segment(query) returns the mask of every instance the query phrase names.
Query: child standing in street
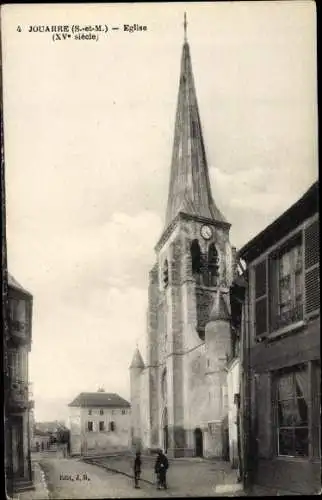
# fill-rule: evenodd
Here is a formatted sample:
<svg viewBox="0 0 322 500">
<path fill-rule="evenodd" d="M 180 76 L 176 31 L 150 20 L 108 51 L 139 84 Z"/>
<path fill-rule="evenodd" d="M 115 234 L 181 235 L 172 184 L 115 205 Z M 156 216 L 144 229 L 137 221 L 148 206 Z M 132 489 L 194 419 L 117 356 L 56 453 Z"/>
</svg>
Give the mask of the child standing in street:
<svg viewBox="0 0 322 500">
<path fill-rule="evenodd" d="M 140 488 L 139 483 L 141 471 L 141 454 L 138 450 L 138 452 L 136 452 L 136 456 L 134 462 L 134 474 L 135 488 L 138 489 Z"/>
</svg>

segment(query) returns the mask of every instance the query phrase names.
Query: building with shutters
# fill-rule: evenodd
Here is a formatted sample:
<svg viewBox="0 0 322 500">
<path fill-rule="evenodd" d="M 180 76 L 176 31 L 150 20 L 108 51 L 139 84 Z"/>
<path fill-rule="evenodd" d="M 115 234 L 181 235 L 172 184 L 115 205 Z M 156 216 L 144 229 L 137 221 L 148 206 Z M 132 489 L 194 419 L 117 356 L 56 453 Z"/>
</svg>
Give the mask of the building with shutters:
<svg viewBox="0 0 322 500">
<path fill-rule="evenodd" d="M 33 489 L 33 482 L 30 451 L 30 413 L 34 405 L 31 395 L 29 379 L 29 354 L 31 349 L 32 323 L 32 312 L 33 296 L 26 290 L 8 273 L 7 279 L 8 289 L 4 302 L 4 399 L 5 435 L 5 456 L 6 488 L 10 497 L 14 491 L 21 491 Z"/>
<path fill-rule="evenodd" d="M 69 418 L 70 440 L 70 453 L 74 456 L 109 452 L 117 450 L 128 450 L 130 447 L 130 416 L 131 412 L 130 403 L 115 393 L 107 393 L 104 391 L 100 390 L 92 393 L 80 393 L 69 405 L 70 414 Z"/>
<path fill-rule="evenodd" d="M 130 366 L 133 445 L 147 449 L 163 448 L 171 456 L 207 456 L 229 458 L 229 420 L 235 425 L 233 416 L 229 419 L 227 369 L 233 370 L 235 365 L 228 366 L 228 361 L 232 361 L 232 350 L 231 291 L 235 273 L 235 251 L 230 242 L 229 233 L 231 226 L 220 211 L 212 196 L 201 124 L 185 22 L 185 33 L 182 54 L 168 199 L 164 228 L 155 246 L 156 260 L 149 277 L 147 332 L 147 349 L 145 362 L 137 348 Z"/>
<path fill-rule="evenodd" d="M 242 387 L 241 391 L 243 451 L 248 479 L 260 495 L 285 491 L 300 494 L 314 494 L 321 490 L 321 461 L 320 326 L 319 245 L 318 181 L 296 203 L 240 250 L 239 255 L 247 264 L 247 283 L 242 322 Z"/>
</svg>

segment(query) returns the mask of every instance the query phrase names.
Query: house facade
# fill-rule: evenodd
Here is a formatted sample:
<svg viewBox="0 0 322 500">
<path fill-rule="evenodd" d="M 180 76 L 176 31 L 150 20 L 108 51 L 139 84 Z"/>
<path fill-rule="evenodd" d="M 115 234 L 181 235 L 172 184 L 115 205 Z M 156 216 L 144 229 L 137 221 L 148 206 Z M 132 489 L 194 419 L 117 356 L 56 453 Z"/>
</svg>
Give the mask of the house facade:
<svg viewBox="0 0 322 500">
<path fill-rule="evenodd" d="M 241 249 L 239 255 L 247 263 L 247 284 L 242 323 L 241 374 L 242 429 L 243 453 L 248 484 L 260 494 L 282 494 L 288 492 L 299 494 L 314 494 L 321 490 L 321 410 L 320 321 L 319 227 L 318 198 L 319 185 L 317 181 L 294 205 Z"/>
<path fill-rule="evenodd" d="M 108 452 L 119 450 L 128 450 L 130 447 L 130 428 L 131 408 L 129 402 L 114 393 L 97 392 L 95 393 L 81 393 L 69 404 L 70 454 L 74 456 Z"/>
<path fill-rule="evenodd" d="M 30 389 L 28 367 L 28 360 L 31 347 L 32 315 L 32 306 L 33 300 L 32 295 L 19 284 L 12 276 L 8 273 L 8 291 L 6 305 L 6 311 L 7 327 L 5 331 L 4 360 L 4 390 L 5 428 L 5 466 L 8 491 L 19 491 L 33 488 L 30 449 L 30 412 L 33 406 L 33 402 L 30 397 Z"/>
</svg>

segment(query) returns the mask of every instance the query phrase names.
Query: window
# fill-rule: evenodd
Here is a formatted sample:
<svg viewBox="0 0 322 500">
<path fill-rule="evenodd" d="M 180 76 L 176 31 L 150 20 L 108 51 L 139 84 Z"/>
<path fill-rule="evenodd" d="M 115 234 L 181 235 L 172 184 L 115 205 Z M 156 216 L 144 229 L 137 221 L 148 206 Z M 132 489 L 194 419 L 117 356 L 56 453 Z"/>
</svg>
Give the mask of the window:
<svg viewBox="0 0 322 500">
<path fill-rule="evenodd" d="M 104 421 L 100 421 L 99 424 L 99 431 L 101 431 L 101 432 L 105 430 L 105 426 Z"/>
<path fill-rule="evenodd" d="M 162 374 L 161 383 L 161 391 L 162 399 L 165 403 L 167 400 L 167 372 L 166 368 L 165 368 Z"/>
<path fill-rule="evenodd" d="M 88 415 L 92 415 L 92 410 L 90 410 L 92 409 L 88 410 Z"/>
<path fill-rule="evenodd" d="M 102 409 L 100 409 L 100 415 L 103 415 L 104 414 L 104 410 Z"/>
<path fill-rule="evenodd" d="M 272 326 L 275 328 L 279 328 L 300 320 L 303 318 L 303 281 L 302 248 L 301 240 L 296 244 L 280 253 L 277 262 L 277 287 L 278 291 L 277 296 L 278 304 L 275 319 Z"/>
<path fill-rule="evenodd" d="M 254 304 L 254 325 L 255 335 L 261 337 L 265 334 L 276 331 L 310 317 L 318 314 L 320 306 L 319 250 L 319 222 L 316 218 L 312 221 L 308 221 L 304 227 L 277 249 L 273 251 L 254 266 L 254 287 L 255 291 Z"/>
<path fill-rule="evenodd" d="M 197 274 L 201 272 L 202 262 L 202 258 L 200 246 L 198 241 L 197 239 L 192 241 L 190 250 L 191 254 L 192 266 L 192 270 L 193 274 Z"/>
<path fill-rule="evenodd" d="M 87 430 L 90 432 L 94 431 L 93 430 L 93 423 L 92 421 L 88 421 L 87 424 Z"/>
<path fill-rule="evenodd" d="M 25 322 L 26 318 L 26 304 L 25 300 L 11 299 L 10 300 L 10 319 L 13 321 Z"/>
<path fill-rule="evenodd" d="M 115 430 L 115 422 L 113 421 L 111 421 L 109 425 L 109 430 L 112 432 L 116 431 Z"/>
<path fill-rule="evenodd" d="M 126 414 L 126 410 L 122 410 L 122 415 Z"/>
<path fill-rule="evenodd" d="M 309 431 L 308 415 L 309 397 L 309 389 L 308 370 L 306 366 L 300 366 L 295 369 L 287 371 L 278 375 L 276 379 L 277 401 L 277 451 L 279 456 L 307 457 L 309 453 L 308 445 Z"/>
</svg>

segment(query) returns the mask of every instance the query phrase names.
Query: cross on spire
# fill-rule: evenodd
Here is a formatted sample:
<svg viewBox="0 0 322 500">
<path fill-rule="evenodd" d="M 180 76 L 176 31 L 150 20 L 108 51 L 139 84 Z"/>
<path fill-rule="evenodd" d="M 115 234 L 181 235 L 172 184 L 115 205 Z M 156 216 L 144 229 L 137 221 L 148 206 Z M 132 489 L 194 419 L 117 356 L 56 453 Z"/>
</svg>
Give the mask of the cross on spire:
<svg viewBox="0 0 322 500">
<path fill-rule="evenodd" d="M 184 14 L 184 24 L 183 22 L 184 30 L 184 41 L 187 42 L 187 20 L 186 11 Z"/>
<path fill-rule="evenodd" d="M 201 124 L 192 69 L 189 45 L 187 41 L 187 16 L 184 12 L 184 41 L 182 51 L 178 101 L 175 122 L 175 128 L 167 209 L 166 216 L 166 228 L 170 225 L 179 213 L 184 213 L 190 216 L 197 216 L 228 224 L 213 201 Z"/>
</svg>

